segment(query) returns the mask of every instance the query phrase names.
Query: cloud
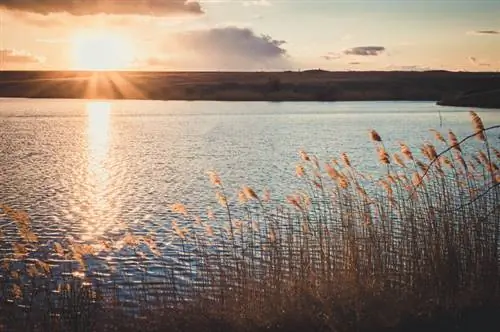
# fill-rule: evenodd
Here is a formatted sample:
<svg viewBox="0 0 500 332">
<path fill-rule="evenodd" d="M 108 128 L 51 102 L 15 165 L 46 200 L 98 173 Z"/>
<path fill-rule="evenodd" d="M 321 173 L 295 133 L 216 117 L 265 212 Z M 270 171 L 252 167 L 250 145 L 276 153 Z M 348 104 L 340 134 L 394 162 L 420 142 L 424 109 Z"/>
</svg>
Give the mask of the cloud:
<svg viewBox="0 0 500 332">
<path fill-rule="evenodd" d="M 204 67 L 217 68 L 228 70 L 284 69 L 290 67 L 287 51 L 283 46 L 286 42 L 282 40 L 277 40 L 268 35 L 259 35 L 249 28 L 243 28 L 232 26 L 207 29 L 205 30 L 195 30 L 177 33 L 173 37 L 166 41 L 164 50 L 167 54 L 181 58 Z"/>
<path fill-rule="evenodd" d="M 341 58 L 341 55 L 337 53 L 333 52 L 329 52 L 325 55 L 324 55 L 320 57 L 326 60 L 336 60 Z"/>
<path fill-rule="evenodd" d="M 481 61 L 475 57 L 471 56 L 467 58 L 473 65 L 478 66 L 485 67 L 489 67 L 490 65 L 491 64 L 487 63 Z"/>
<path fill-rule="evenodd" d="M 361 46 L 347 49 L 339 53 L 337 52 L 329 52 L 325 55 L 321 56 L 323 59 L 331 61 L 332 60 L 336 60 L 340 59 L 344 56 L 349 56 L 353 55 L 358 56 L 377 56 L 381 54 L 386 51 L 386 48 L 382 46 Z M 354 62 L 350 64 L 360 64 Z"/>
<path fill-rule="evenodd" d="M 478 30 L 474 31 L 471 31 L 466 34 L 477 35 L 496 35 L 500 34 L 500 30 Z"/>
<path fill-rule="evenodd" d="M 39 64 L 44 62 L 45 60 L 44 58 L 36 56 L 30 53 L 25 51 L 21 51 L 13 49 L 0 49 L 0 58 L 3 63 L 7 64 L 16 65 L 20 65 Z"/>
<path fill-rule="evenodd" d="M 346 55 L 369 56 L 377 56 L 381 54 L 386 51 L 386 48 L 382 46 L 359 46 L 361 47 L 356 47 L 345 50 L 342 52 Z"/>
<path fill-rule="evenodd" d="M 47 15 L 51 13 L 67 13 L 77 16 L 100 14 L 135 15 L 164 16 L 174 14 L 201 14 L 203 11 L 199 2 L 190 0 L 90 0 L 21 0 L 0 0 L 0 8 L 4 8 L 10 10 Z"/>
</svg>

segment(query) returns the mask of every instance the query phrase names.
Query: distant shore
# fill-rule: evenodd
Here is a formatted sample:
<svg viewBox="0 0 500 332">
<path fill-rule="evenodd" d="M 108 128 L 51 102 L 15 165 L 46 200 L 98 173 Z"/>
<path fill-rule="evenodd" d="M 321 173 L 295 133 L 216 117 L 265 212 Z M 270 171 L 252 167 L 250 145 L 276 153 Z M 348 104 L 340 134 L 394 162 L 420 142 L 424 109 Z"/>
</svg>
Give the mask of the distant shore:
<svg viewBox="0 0 500 332">
<path fill-rule="evenodd" d="M 0 97 L 45 98 L 90 99 L 137 99 L 160 100 L 205 100 L 228 101 L 374 101 L 383 100 L 434 101 L 441 105 L 495 108 L 500 108 L 500 73 L 480 73 L 437 71 L 415 72 L 392 71 L 350 72 L 333 72 L 318 70 L 309 71 L 267 72 L 106 72 L 64 71 L 0 71 Z"/>
</svg>

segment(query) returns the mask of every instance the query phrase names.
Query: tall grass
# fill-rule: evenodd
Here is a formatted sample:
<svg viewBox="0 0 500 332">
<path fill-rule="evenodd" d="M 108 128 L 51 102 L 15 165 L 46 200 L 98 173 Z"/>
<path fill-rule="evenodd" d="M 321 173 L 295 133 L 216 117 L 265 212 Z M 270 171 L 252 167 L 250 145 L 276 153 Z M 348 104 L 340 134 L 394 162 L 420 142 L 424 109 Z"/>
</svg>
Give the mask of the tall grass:
<svg viewBox="0 0 500 332">
<path fill-rule="evenodd" d="M 27 215 L 2 206 L 3 213 L 13 220 L 19 231 L 19 241 L 3 261 L 0 292 L 2 300 L 0 326 L 28 330 L 54 330 L 95 331 L 148 329 L 152 331 L 217 330 L 251 331 L 258 330 L 297 331 L 377 331 L 381 329 L 410 329 L 432 323 L 438 328 L 467 328 L 472 323 L 474 331 L 487 322 L 497 321 L 500 304 L 500 191 L 499 152 L 486 135 L 499 129 L 500 125 L 485 128 L 477 113 L 471 112 L 473 134 L 459 140 L 451 130 L 445 135 L 433 129 L 433 142 L 425 142 L 419 150 L 412 151 L 404 142 L 395 153 L 388 151 L 381 136 L 374 129 L 368 133 L 382 171 L 379 175 L 362 174 L 346 152 L 326 163 L 302 150 L 295 174 L 305 190 L 288 195 L 283 201 L 272 201 L 269 193 L 243 186 L 234 201 L 216 171 L 209 174 L 220 208 L 201 216 L 190 213 L 191 209 L 178 202 L 170 208 L 178 217 L 172 223 L 172 231 L 179 249 L 177 266 L 164 262 L 164 273 L 153 281 L 145 276 L 142 283 L 102 285 L 93 280 L 55 277 L 50 263 L 26 260 L 29 250 L 35 250 L 37 238 L 30 230 Z M 54 252 L 85 267 L 85 257 L 93 253 L 93 247 L 71 243 L 54 245 Z M 145 244 L 154 255 L 157 250 L 153 239 L 136 237 L 129 234 L 119 242 L 134 248 Z M 111 251 L 117 243 L 107 243 L 105 247 Z M 13 265 L 25 262 L 13 272 Z"/>
</svg>

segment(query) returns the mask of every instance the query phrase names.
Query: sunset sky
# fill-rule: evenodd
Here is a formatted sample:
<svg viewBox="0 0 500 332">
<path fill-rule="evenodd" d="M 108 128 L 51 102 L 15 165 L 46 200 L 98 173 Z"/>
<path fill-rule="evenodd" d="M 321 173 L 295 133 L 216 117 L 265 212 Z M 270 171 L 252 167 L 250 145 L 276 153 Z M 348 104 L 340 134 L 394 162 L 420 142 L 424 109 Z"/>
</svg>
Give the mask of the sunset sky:
<svg viewBox="0 0 500 332">
<path fill-rule="evenodd" d="M 195 1 L 171 0 L 0 0 L 1 21 L 0 40 L 0 64 L 3 69 L 122 69 L 145 70 L 300 70 L 314 68 L 330 70 L 414 70 L 437 69 L 477 71 L 500 71 L 500 0 L 349 0 L 205 0 Z"/>
</svg>

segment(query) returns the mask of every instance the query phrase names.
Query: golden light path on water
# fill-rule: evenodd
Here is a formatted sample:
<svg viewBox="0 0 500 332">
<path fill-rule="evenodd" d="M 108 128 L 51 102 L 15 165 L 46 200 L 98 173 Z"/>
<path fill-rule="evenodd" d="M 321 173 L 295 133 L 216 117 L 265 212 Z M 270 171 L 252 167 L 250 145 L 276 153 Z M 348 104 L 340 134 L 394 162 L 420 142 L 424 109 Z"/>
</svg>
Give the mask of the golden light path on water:
<svg viewBox="0 0 500 332">
<path fill-rule="evenodd" d="M 110 204 L 108 195 L 109 179 L 109 171 L 106 164 L 108 159 L 111 130 L 110 122 L 112 105 L 108 102 L 100 101 L 86 103 L 87 123 L 87 157 L 88 162 L 87 177 L 87 184 L 91 190 L 91 195 L 89 203 L 88 217 L 83 228 L 82 240 L 93 240 L 104 234 L 104 233 L 110 225 L 110 220 L 103 220 L 110 208 Z"/>
</svg>

